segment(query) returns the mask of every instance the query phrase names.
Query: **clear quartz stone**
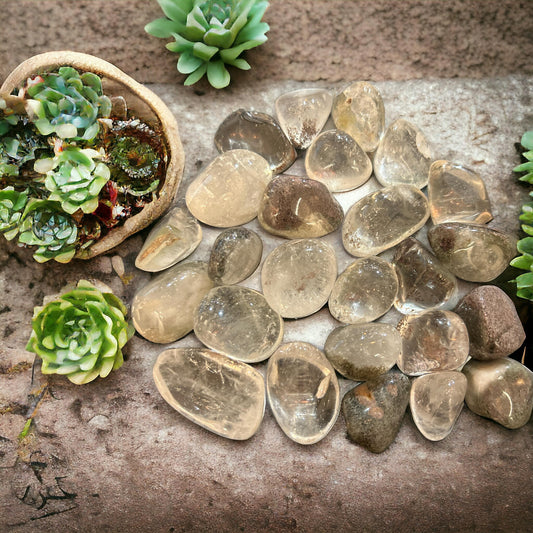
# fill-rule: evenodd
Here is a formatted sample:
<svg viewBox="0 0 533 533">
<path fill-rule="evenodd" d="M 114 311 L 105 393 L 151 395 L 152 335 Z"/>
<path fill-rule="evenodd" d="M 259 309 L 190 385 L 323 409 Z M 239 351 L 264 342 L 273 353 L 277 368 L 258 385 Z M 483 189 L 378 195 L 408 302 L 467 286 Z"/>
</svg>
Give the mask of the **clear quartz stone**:
<svg viewBox="0 0 533 533">
<path fill-rule="evenodd" d="M 256 433 L 262 421 L 266 402 L 264 380 L 260 373 L 247 364 L 229 359 L 225 356 L 203 348 L 176 348 L 163 351 L 158 357 L 153 369 L 153 377 L 158 390 L 165 400 L 181 414 L 193 422 L 210 431 L 227 438 L 237 440 L 247 440 Z"/>
<path fill-rule="evenodd" d="M 266 379 L 269 404 L 280 427 L 289 438 L 300 444 L 313 444 L 324 438 L 332 428 L 338 416 L 340 407 L 340 391 L 334 368 L 319 349 L 305 342 L 292 342 L 284 344 L 273 354 L 268 363 Z"/>
<path fill-rule="evenodd" d="M 343 131 L 335 129 L 326 131 L 316 137 L 306 152 L 305 165 L 308 177 L 323 183 L 333 192 L 341 192 L 354 189 L 362 185 L 370 178 L 372 171 L 372 163 L 364 151 L 350 135 Z"/>
</svg>

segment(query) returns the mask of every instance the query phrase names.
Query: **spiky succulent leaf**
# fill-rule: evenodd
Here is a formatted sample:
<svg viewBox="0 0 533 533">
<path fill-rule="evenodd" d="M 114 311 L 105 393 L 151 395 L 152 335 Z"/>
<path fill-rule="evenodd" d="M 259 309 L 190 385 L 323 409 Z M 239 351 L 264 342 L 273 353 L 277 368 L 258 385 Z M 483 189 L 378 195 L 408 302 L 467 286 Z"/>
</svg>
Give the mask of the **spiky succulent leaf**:
<svg viewBox="0 0 533 533">
<path fill-rule="evenodd" d="M 0 232 L 4 233 L 5 238 L 9 240 L 13 239 L 18 232 L 20 221 L 25 207 L 29 197 L 25 193 L 15 191 L 12 187 L 8 187 L 0 191 Z"/>
</svg>

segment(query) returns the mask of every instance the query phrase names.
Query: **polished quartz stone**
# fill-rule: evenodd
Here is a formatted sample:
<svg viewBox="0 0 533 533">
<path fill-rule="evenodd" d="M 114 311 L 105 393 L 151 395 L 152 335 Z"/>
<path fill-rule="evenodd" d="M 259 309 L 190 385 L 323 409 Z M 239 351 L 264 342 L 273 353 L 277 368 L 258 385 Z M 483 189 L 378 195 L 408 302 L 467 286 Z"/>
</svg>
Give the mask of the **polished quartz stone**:
<svg viewBox="0 0 533 533">
<path fill-rule="evenodd" d="M 357 324 L 342 326 L 335 329 L 327 337 L 324 348 L 325 354 L 336 370 L 346 378 L 356 381 L 364 381 L 372 379 L 388 371 L 396 364 L 402 349 L 402 339 L 397 329 L 392 324 L 378 323 L 370 324 Z"/>
<path fill-rule="evenodd" d="M 153 228 L 148 235 L 135 261 L 135 266 L 142 270 L 150 272 L 158 272 L 172 266 L 190 255 L 200 243 L 202 238 L 202 231 L 200 225 L 183 204 L 171 209 Z"/>
<path fill-rule="evenodd" d="M 398 280 L 393 265 L 384 259 L 377 257 L 367 257 L 356 260 L 351 264 L 340 274 L 335 283 L 330 296 L 328 304 L 331 315 L 341 322 L 350 324 L 365 323 L 373 321 L 387 312 L 393 304 L 397 294 L 398 286 Z"/>
<path fill-rule="evenodd" d="M 254 290 L 236 285 L 214 287 L 202 300 L 195 314 L 194 323 L 194 331 L 198 339 L 208 347 L 231 358 L 249 363 L 253 363 L 265 360 L 273 353 L 281 342 L 283 337 L 283 321 L 279 314 L 270 307 L 262 294 Z"/>
<path fill-rule="evenodd" d="M 396 371 L 391 371 L 359 385 L 347 392 L 342 401 L 342 410 L 346 423 L 348 436 L 350 440 L 374 453 L 380 453 L 386 450 L 394 441 L 400 429 L 409 401 L 410 382 L 408 377 Z"/>
<path fill-rule="evenodd" d="M 324 438 L 334 425 L 340 411 L 340 390 L 334 369 L 321 351 L 312 345 L 304 342 L 292 342 L 281 345 L 269 360 L 266 374 L 267 392 L 270 407 L 280 427 L 289 438 L 300 444 L 313 444 Z"/>
<path fill-rule="evenodd" d="M 463 280 L 482 283 L 492 281 L 506 269 L 510 261 L 516 254 L 516 239 L 512 236 L 501 231 L 483 226 L 460 223 L 444 223 L 432 227 L 428 232 L 428 238 L 431 246 L 436 256 L 450 271 Z"/>
<path fill-rule="evenodd" d="M 519 349 L 526 337 L 523 325 L 517 313 L 516 308 L 512 300 L 503 290 L 495 286 L 488 285 L 476 287 L 464 296 L 455 309 L 455 311 L 464 321 L 469 333 L 470 350 L 469 354 L 472 358 L 480 360 L 489 360 L 507 356 Z"/>
<path fill-rule="evenodd" d="M 346 132 L 353 137 L 365 152 L 373 152 L 377 147 L 384 130 L 385 120 L 385 112 L 382 98 L 378 90 L 368 82 L 355 82 L 334 98 L 332 110 L 332 117 L 337 128 Z"/>
<path fill-rule="evenodd" d="M 516 429 L 526 425 L 531 416 L 533 408 L 533 372 L 519 362 L 509 358 L 500 358 L 490 361 L 483 361 L 471 360 L 465 365 L 463 372 L 467 378 L 468 382 L 465 400 L 469 409 L 479 415 L 491 419 L 509 429 Z"/>
<path fill-rule="evenodd" d="M 417 126 L 403 119 L 398 119 L 388 127 L 378 146 L 374 159 L 374 172 L 379 182 L 384 186 L 400 184 L 409 184 L 421 189 L 427 185 L 429 169 L 433 158 L 431 148 L 425 136 Z"/>
<path fill-rule="evenodd" d="M 467 386 L 467 378 L 460 372 L 450 371 L 421 375 L 413 380 L 410 393 L 410 408 L 414 422 L 424 437 L 432 441 L 442 440 L 450 434 L 462 410 Z"/>
<path fill-rule="evenodd" d="M 191 183 L 187 190 L 185 199 L 190 212 L 200 221 L 211 226 L 220 227 L 228 227 L 237 226 L 250 221 L 257 216 L 261 199 L 266 188 L 272 177 L 272 173 L 267 162 L 263 157 L 251 151 L 238 149 L 224 153 L 215 158 Z"/>
<path fill-rule="evenodd" d="M 324 306 L 327 302 L 337 276 L 337 261 L 333 248 L 325 242 L 315 239 L 303 239 L 286 242 L 275 248 L 265 259 L 262 270 L 262 286 L 263 292 L 270 306 L 285 318 L 300 318 L 313 314 Z"/>
<path fill-rule="evenodd" d="M 324 184 L 308 178 L 286 175 L 280 175 L 271 180 L 263 195 L 258 215 L 258 220 L 263 228 L 271 234 L 289 238 L 310 238 L 323 236 L 334 231 L 341 225 L 344 215 L 342 208 Z"/>
<path fill-rule="evenodd" d="M 262 156 L 268 163 L 273 173 L 278 175 L 292 165 L 296 158 L 296 151 L 276 120 L 268 114 L 240 109 L 226 117 L 215 133 L 215 145 L 220 152 L 225 152 L 230 150 L 241 149 L 249 150 Z"/>
<path fill-rule="evenodd" d="M 367 155 L 352 137 L 343 131 L 335 129 L 326 131 L 316 137 L 307 151 L 305 161 L 305 166 L 308 177 L 322 182 L 333 192 L 340 192 L 354 189 L 365 183 L 369 178 L 372 172 L 372 163 Z"/>
<path fill-rule="evenodd" d="M 150 341 L 158 343 L 167 343 L 172 342 L 186 335 L 193 329 L 194 313 L 199 303 L 205 295 L 214 285 L 207 272 L 207 262 L 193 261 L 178 264 L 154 277 L 151 281 L 137 292 L 132 303 L 132 318 L 134 326 L 137 332 Z"/>
<path fill-rule="evenodd" d="M 464 167 L 445 160 L 438 160 L 432 164 L 429 171 L 428 194 L 431 217 L 434 224 L 439 224 L 445 222 L 467 222 L 483 224 L 492 221 L 491 206 L 483 180 L 476 172 Z"/>
<path fill-rule="evenodd" d="M 404 314 L 415 314 L 424 310 L 437 309 L 449 305 L 453 306 L 457 295 L 457 281 L 454 275 L 432 254 L 415 238 L 410 237 L 397 246 L 393 262 L 398 276 L 399 286 L 397 298 L 394 303 L 395 307 Z"/>
<path fill-rule="evenodd" d="M 261 239 L 258 234 L 253 231 L 243 227 L 229 228 L 219 234 L 214 243 L 210 255 L 208 272 L 212 280 L 218 285 L 228 285 L 235 284 L 249 277 L 256 269 L 260 263 L 263 249 L 263 244 Z"/>
<path fill-rule="evenodd" d="M 275 102 L 276 113 L 280 126 L 296 149 L 306 149 L 321 130 L 327 121 L 331 111 L 333 98 L 327 90 L 316 88 L 309 88 L 295 90 L 281 95 Z"/>
<path fill-rule="evenodd" d="M 417 376 L 425 373 L 458 369 L 465 363 L 468 357 L 469 346 L 468 331 L 462 319 L 456 314 L 450 311 L 434 310 L 429 310 L 416 315 L 410 315 L 401 319 L 397 327 L 403 339 L 402 353 L 397 364 L 401 371 L 410 376 Z"/>
<path fill-rule="evenodd" d="M 360 257 L 376 255 L 389 248 L 394 246 L 420 229 L 425 223 L 429 217 L 428 203 L 424 194 L 418 188 L 408 185 L 399 185 L 378 190 L 364 197 L 353 205 L 346 214 L 342 228 L 342 240 L 346 251 L 352 255 Z"/>
<path fill-rule="evenodd" d="M 158 357 L 153 369 L 153 377 L 158 390 L 165 400 L 181 414 L 193 422 L 210 431 L 227 438 L 237 440 L 246 440 L 256 433 L 262 421 L 266 402 L 264 380 L 260 373 L 247 364 L 229 359 L 225 356 L 204 348 L 176 348 L 163 351 Z"/>
</svg>

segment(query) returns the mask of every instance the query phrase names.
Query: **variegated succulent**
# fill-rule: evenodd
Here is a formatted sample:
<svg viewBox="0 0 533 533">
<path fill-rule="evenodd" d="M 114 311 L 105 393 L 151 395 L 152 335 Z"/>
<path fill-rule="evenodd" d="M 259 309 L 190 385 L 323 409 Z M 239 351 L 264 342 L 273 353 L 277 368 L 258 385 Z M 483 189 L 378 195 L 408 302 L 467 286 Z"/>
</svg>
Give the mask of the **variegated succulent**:
<svg viewBox="0 0 533 533">
<path fill-rule="evenodd" d="M 8 187 L 0 191 L 0 230 L 8 241 L 14 238 L 18 232 L 20 221 L 29 196 L 23 192 L 15 191 L 12 187 Z"/>
</svg>

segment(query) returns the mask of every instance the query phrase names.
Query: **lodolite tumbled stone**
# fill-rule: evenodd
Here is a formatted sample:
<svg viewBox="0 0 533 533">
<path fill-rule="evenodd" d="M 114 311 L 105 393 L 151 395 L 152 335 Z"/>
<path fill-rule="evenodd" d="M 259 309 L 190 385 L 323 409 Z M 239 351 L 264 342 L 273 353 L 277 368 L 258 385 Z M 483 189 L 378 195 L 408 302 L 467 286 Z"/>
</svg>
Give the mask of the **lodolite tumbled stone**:
<svg viewBox="0 0 533 533">
<path fill-rule="evenodd" d="M 525 339 L 525 332 L 513 302 L 505 292 L 496 286 L 487 285 L 474 288 L 458 304 L 454 311 L 463 319 L 469 332 L 470 346 L 470 356 L 475 359 L 482 360 L 489 360 L 507 356 L 511 354 L 521 346 Z"/>
</svg>

